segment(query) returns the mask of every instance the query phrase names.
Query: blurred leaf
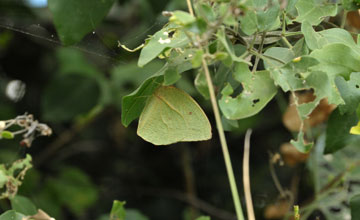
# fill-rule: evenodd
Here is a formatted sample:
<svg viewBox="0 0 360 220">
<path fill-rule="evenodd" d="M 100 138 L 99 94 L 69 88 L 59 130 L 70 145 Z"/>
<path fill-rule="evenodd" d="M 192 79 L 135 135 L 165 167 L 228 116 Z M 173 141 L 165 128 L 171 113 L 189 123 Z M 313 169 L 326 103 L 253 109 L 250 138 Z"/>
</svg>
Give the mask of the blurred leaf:
<svg viewBox="0 0 360 220">
<path fill-rule="evenodd" d="M 87 34 L 96 28 L 96 27 L 101 21 L 108 13 L 110 9 L 114 2 L 114 0 L 75 0 L 77 1 L 69 0 L 49 0 L 48 3 L 49 8 L 53 15 L 54 23 L 60 39 L 65 45 L 70 45 L 78 42 Z"/>
<path fill-rule="evenodd" d="M 360 194 L 356 194 L 358 195 L 353 196 L 350 201 L 351 214 L 351 218 L 355 220 L 356 219 L 360 219 Z"/>
<path fill-rule="evenodd" d="M 177 11 L 172 12 L 172 15 L 169 20 L 171 22 L 173 22 L 180 25 L 187 25 L 192 23 L 196 20 L 194 16 L 187 12 L 177 10 Z"/>
<path fill-rule="evenodd" d="M 70 48 L 62 48 L 57 50 L 56 54 L 58 59 L 60 63 L 60 67 L 57 74 L 79 74 L 84 75 L 87 77 L 94 78 L 97 82 L 100 88 L 101 92 L 101 97 L 99 101 L 100 105 L 108 104 L 111 100 L 112 96 L 110 87 L 109 82 L 105 77 L 103 73 L 98 70 L 94 65 L 87 60 L 83 53 L 78 50 Z"/>
<path fill-rule="evenodd" d="M 145 81 L 143 83 L 139 88 L 132 93 L 123 97 L 122 100 L 122 111 L 121 116 L 122 124 L 126 127 L 135 119 L 139 117 L 143 110 L 145 106 L 147 100 L 153 93 L 162 83 L 164 79 L 165 78 L 161 75 L 159 76 L 155 76 L 151 77 Z"/>
<path fill-rule="evenodd" d="M 0 220 L 22 220 L 25 216 L 21 214 L 16 212 L 13 210 L 9 210 L 0 215 Z"/>
<path fill-rule="evenodd" d="M 181 90 L 174 87 L 166 87 L 164 86 L 157 88 L 149 99 L 140 117 L 137 132 L 137 134 L 145 140 L 156 145 L 167 145 L 178 142 L 197 141 L 207 140 L 211 138 L 211 126 L 205 114 L 198 104 L 188 94 Z"/>
<path fill-rule="evenodd" d="M 122 201 L 114 200 L 112 208 L 110 214 L 110 220 L 125 220 L 126 212 L 124 206 L 126 204 L 125 200 L 123 203 Z"/>
<path fill-rule="evenodd" d="M 197 16 L 201 16 L 201 17 L 206 19 L 207 22 L 214 22 L 216 18 L 216 16 L 214 12 L 212 7 L 208 4 L 204 3 L 199 3 L 195 5 L 195 11 L 197 15 Z"/>
<path fill-rule="evenodd" d="M 0 139 L 2 138 L 7 139 L 13 139 L 14 138 L 14 134 L 12 132 L 8 131 L 2 131 L 0 134 L 1 138 Z"/>
<path fill-rule="evenodd" d="M 340 76 L 336 77 L 335 80 L 336 85 L 345 103 L 344 105 L 340 105 L 339 108 L 341 114 L 355 112 L 360 103 L 360 72 L 354 72 L 350 74 L 350 78 L 347 82 L 343 77 Z"/>
<path fill-rule="evenodd" d="M 165 48 L 174 48 L 181 47 L 189 43 L 188 37 L 185 34 L 179 27 L 170 24 L 154 34 L 155 35 L 151 36 L 149 40 L 141 51 L 138 63 L 139 66 L 142 67 L 158 56 Z"/>
<path fill-rule="evenodd" d="M 211 220 L 211 218 L 207 216 L 201 216 L 197 218 L 195 219 L 197 220 Z"/>
<path fill-rule="evenodd" d="M 37 209 L 35 205 L 31 202 L 31 200 L 23 196 L 17 195 L 16 195 L 12 198 L 10 198 L 11 205 L 12 209 L 16 211 L 25 215 L 29 216 L 33 215 L 37 213 Z"/>
<path fill-rule="evenodd" d="M 319 1 L 313 0 L 298 0 L 296 4 L 296 7 L 298 11 L 299 16 L 296 19 L 296 21 L 301 23 L 305 21 L 307 21 L 312 25 L 318 25 L 325 17 L 330 16 L 335 16 L 337 13 L 337 4 L 323 3 Z"/>
<path fill-rule="evenodd" d="M 58 122 L 70 120 L 81 114 L 87 113 L 99 103 L 100 97 L 100 88 L 98 82 L 93 78 L 85 75 L 79 74 L 67 74 L 57 76 L 46 88 L 42 102 L 42 111 L 45 119 L 54 122 Z"/>
<path fill-rule="evenodd" d="M 149 218 L 145 216 L 139 211 L 135 209 L 126 209 L 126 216 L 125 220 L 149 220 Z"/>
<path fill-rule="evenodd" d="M 342 5 L 345 10 L 352 11 L 357 10 L 359 7 L 356 2 L 355 0 L 342 0 Z"/>
<path fill-rule="evenodd" d="M 326 132 L 326 141 L 325 154 L 332 153 L 333 153 L 341 149 L 347 145 L 351 140 L 354 135 L 349 134 L 349 132 L 352 126 L 356 125 L 358 121 L 358 118 L 355 112 L 347 114 L 343 114 L 343 116 L 340 112 L 338 108 L 330 115 L 329 119 Z"/>
<path fill-rule="evenodd" d="M 92 183 L 89 177 L 82 171 L 78 169 L 69 167 L 62 169 L 58 178 L 54 179 L 49 179 L 50 186 L 54 192 L 57 200 L 63 205 L 69 208 L 75 215 L 79 216 L 84 214 L 85 210 L 95 203 L 98 197 L 98 192 L 96 187 Z"/>
<path fill-rule="evenodd" d="M 254 73 L 250 72 L 247 65 L 242 63 L 236 65 L 233 75 L 235 79 L 242 84 L 242 90 L 240 94 L 234 98 L 231 97 L 230 94 L 223 94 L 219 102 L 219 105 L 221 110 L 227 119 L 231 119 L 231 120 L 244 118 L 249 117 L 256 114 L 263 109 L 270 100 L 274 97 L 277 92 L 277 89 L 272 79 L 271 79 L 269 71 L 258 71 Z"/>
</svg>

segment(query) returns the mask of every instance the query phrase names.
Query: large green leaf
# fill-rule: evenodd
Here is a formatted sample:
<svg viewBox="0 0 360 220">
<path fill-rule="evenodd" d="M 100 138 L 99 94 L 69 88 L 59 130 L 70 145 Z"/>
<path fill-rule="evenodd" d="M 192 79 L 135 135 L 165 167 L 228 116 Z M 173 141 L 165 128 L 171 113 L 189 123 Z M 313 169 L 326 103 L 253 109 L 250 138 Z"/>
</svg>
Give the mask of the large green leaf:
<svg viewBox="0 0 360 220">
<path fill-rule="evenodd" d="M 137 134 L 145 140 L 154 144 L 155 145 L 167 145 L 178 142 L 197 141 L 207 140 L 211 138 L 211 126 L 205 114 L 198 104 L 185 92 L 172 86 L 162 86 L 155 90 L 151 97 L 149 99 L 140 117 L 137 132 Z"/>
<path fill-rule="evenodd" d="M 91 77 L 81 74 L 68 74 L 64 75 L 60 75 L 56 77 L 50 83 L 45 90 L 43 99 L 42 108 L 43 114 L 45 119 L 54 122 L 58 122 L 63 121 L 70 120 L 77 116 L 81 114 L 88 113 L 92 109 L 99 103 L 101 95 L 100 87 L 98 83 L 95 78 Z"/>
<path fill-rule="evenodd" d="M 357 124 L 358 118 L 355 112 L 348 114 L 344 114 L 342 115 L 339 110 L 340 109 L 336 109 L 330 116 L 329 119 L 326 132 L 326 142 L 325 153 L 333 153 L 344 147 L 352 141 L 352 139 L 356 137 L 356 135 L 349 134 L 351 127 Z"/>
<path fill-rule="evenodd" d="M 327 29 L 319 32 L 316 32 L 308 21 L 304 21 L 301 26 L 301 30 L 304 35 L 306 42 L 306 43 L 311 50 L 320 49 L 329 44 L 336 43 L 341 43 L 346 45 L 358 51 L 360 51 L 358 46 L 357 46 L 350 33 L 344 29 L 336 28 Z"/>
<path fill-rule="evenodd" d="M 296 7 L 298 11 L 299 16 L 296 19 L 297 22 L 301 22 L 307 21 L 312 25 L 318 25 L 325 17 L 330 16 L 335 16 L 337 13 L 337 4 L 323 3 L 319 3 L 319 1 L 313 0 L 298 0 L 296 4 Z"/>
<path fill-rule="evenodd" d="M 319 61 L 318 65 L 311 67 L 311 70 L 316 71 L 320 71 L 325 72 L 328 76 L 330 82 L 331 88 L 331 92 L 328 96 L 328 101 L 332 104 L 340 105 L 338 104 L 345 104 L 337 88 L 336 89 L 335 80 L 336 76 L 341 75 L 345 77 L 345 78 L 349 78 L 352 72 L 360 72 L 360 62 L 358 62 L 360 59 L 360 54 L 354 49 L 344 44 L 338 43 L 335 43 L 327 45 L 321 49 L 313 51 L 310 56 L 315 58 Z"/>
<path fill-rule="evenodd" d="M 355 220 L 356 219 L 360 219 L 360 194 L 358 194 L 354 196 L 350 199 L 351 216 L 351 218 Z"/>
<path fill-rule="evenodd" d="M 181 30 L 177 25 L 170 24 L 154 34 L 148 41 L 145 46 L 141 51 L 138 63 L 139 66 L 142 67 L 158 56 L 165 48 L 174 48 L 181 47 L 189 43 L 189 39 L 185 34 L 183 30 Z"/>
<path fill-rule="evenodd" d="M 268 102 L 276 95 L 277 89 L 272 79 L 271 79 L 269 71 L 258 71 L 254 73 L 250 72 L 247 64 L 242 63 L 238 63 L 235 68 L 234 73 L 234 77 L 237 81 L 241 83 L 242 87 L 241 93 L 235 98 L 231 97 L 233 91 L 229 92 L 223 91 L 223 95 L 219 102 L 219 105 L 221 110 L 227 119 L 240 119 L 249 117 L 256 114 L 263 109 Z M 225 91 L 227 88 L 225 86 Z"/>
<path fill-rule="evenodd" d="M 159 76 L 154 76 L 150 78 L 143 82 L 143 84 L 136 90 L 132 93 L 128 95 L 123 97 L 122 102 L 122 115 L 121 113 L 122 124 L 126 127 L 135 119 L 139 117 L 144 108 L 146 104 L 146 100 L 151 96 L 155 89 L 157 89 L 162 83 L 164 79 L 165 78 L 161 75 Z"/>
<path fill-rule="evenodd" d="M 355 112 L 360 102 L 360 72 L 352 72 L 350 76 L 350 80 L 346 81 L 343 77 L 339 76 L 335 78 L 335 82 L 338 89 L 341 95 L 345 102 L 345 105 L 341 105 L 340 104 L 339 109 L 342 114 Z"/>
<path fill-rule="evenodd" d="M 0 215 L 0 220 L 22 220 L 25 216 L 13 210 L 9 210 Z"/>
<path fill-rule="evenodd" d="M 36 214 L 37 212 L 36 206 L 27 198 L 23 196 L 17 195 L 10 199 L 12 209 L 16 211 L 25 215 L 30 216 Z"/>
<path fill-rule="evenodd" d="M 280 25 L 280 21 L 279 17 L 280 11 L 280 6 L 278 1 L 272 1 L 270 5 L 268 1 L 249 0 L 245 2 L 248 10 L 245 11 L 245 16 L 240 17 L 240 27 L 243 32 L 248 35 L 251 35 L 257 31 L 260 32 L 273 30 L 277 29 Z"/>
<path fill-rule="evenodd" d="M 107 14 L 114 2 L 114 0 L 49 0 L 48 3 L 49 8 L 53 15 L 54 23 L 60 39 L 65 45 L 73 44 L 78 42 L 87 34 L 96 28 L 96 27 Z"/>
</svg>

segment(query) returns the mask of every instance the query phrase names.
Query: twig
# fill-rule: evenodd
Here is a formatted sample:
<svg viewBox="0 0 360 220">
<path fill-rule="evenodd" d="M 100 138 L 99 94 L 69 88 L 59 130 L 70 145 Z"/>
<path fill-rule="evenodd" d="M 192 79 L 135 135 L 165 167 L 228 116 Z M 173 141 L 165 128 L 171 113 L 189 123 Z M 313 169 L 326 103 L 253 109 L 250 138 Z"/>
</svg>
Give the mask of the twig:
<svg viewBox="0 0 360 220">
<path fill-rule="evenodd" d="M 252 199 L 251 194 L 251 189 L 249 169 L 250 146 L 250 138 L 252 131 L 251 129 L 248 129 L 245 136 L 244 150 L 243 161 L 243 180 L 245 196 L 247 212 L 248 220 L 255 220 L 255 216 L 254 212 Z"/>
<path fill-rule="evenodd" d="M 193 16 L 194 16 L 193 8 L 192 7 L 191 0 L 186 0 L 187 2 L 188 9 L 190 14 Z"/>
</svg>

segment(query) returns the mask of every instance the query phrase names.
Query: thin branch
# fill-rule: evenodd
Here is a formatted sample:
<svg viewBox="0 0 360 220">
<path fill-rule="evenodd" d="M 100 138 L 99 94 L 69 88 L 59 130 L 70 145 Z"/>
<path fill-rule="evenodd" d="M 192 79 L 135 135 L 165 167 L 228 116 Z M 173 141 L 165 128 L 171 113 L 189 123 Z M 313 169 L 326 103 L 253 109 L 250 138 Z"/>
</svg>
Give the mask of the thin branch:
<svg viewBox="0 0 360 220">
<path fill-rule="evenodd" d="M 245 136 L 244 150 L 243 161 L 243 180 L 245 196 L 247 212 L 248 220 L 255 220 L 255 217 L 253 205 L 251 193 L 251 189 L 249 169 L 250 146 L 250 138 L 252 131 L 251 129 L 248 129 Z"/>
<path fill-rule="evenodd" d="M 187 5 L 189 12 L 193 17 L 194 15 L 194 14 L 192 6 L 191 0 L 185 0 L 187 1 Z"/>
<path fill-rule="evenodd" d="M 238 220 L 244 220 L 244 218 L 242 210 L 239 196 L 233 170 L 226 140 L 224 131 L 216 98 L 212 81 L 208 67 L 205 58 L 202 58 L 202 67 L 203 67 L 206 78 L 207 83 L 209 90 L 210 98 L 213 110 L 215 117 L 217 128 L 219 135 L 222 149 L 226 167 L 227 173 L 229 180 L 233 199 Z"/>
</svg>

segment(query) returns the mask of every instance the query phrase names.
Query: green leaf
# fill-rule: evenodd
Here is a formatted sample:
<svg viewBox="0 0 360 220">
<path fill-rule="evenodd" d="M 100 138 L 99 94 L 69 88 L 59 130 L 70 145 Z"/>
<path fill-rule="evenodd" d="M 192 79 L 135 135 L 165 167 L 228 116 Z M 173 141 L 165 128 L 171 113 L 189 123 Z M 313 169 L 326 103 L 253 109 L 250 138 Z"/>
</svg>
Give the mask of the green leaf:
<svg viewBox="0 0 360 220">
<path fill-rule="evenodd" d="M 356 4 L 356 0 L 342 0 L 342 5 L 345 10 L 352 11 L 359 9 L 359 6 L 357 2 Z"/>
<path fill-rule="evenodd" d="M 351 139 L 355 137 L 357 136 L 349 134 L 351 127 L 357 124 L 358 118 L 355 112 L 349 114 L 345 114 L 341 115 L 341 114 L 338 108 L 330 115 L 326 131 L 326 142 L 325 153 L 333 153 L 339 150 L 344 147 L 353 140 Z"/>
<path fill-rule="evenodd" d="M 141 51 L 138 63 L 139 66 L 142 67 L 158 56 L 165 48 L 176 48 L 184 46 L 189 43 L 188 37 L 185 34 L 179 27 L 170 24 L 154 34 L 150 39 L 145 46 Z"/>
<path fill-rule="evenodd" d="M 25 216 L 13 210 L 9 210 L 0 215 L 0 220 L 22 220 Z"/>
<path fill-rule="evenodd" d="M 335 80 L 336 76 L 341 75 L 345 77 L 345 78 L 349 78 L 352 72 L 360 72 L 360 63 L 358 62 L 360 59 L 360 54 L 354 49 L 346 45 L 338 43 L 334 43 L 325 46 L 321 49 L 313 51 L 310 56 L 315 58 L 319 61 L 318 65 L 311 67 L 311 71 L 320 71 L 325 72 L 328 76 L 330 82 L 331 88 L 331 93 L 327 95 L 329 103 L 339 105 L 344 103 L 337 88 L 336 89 Z"/>
<path fill-rule="evenodd" d="M 340 105 L 339 108 L 341 114 L 355 112 L 360 103 L 360 72 L 352 72 L 350 76 L 350 80 L 346 81 L 343 77 L 339 76 L 336 77 L 335 80 L 336 85 L 345 103 L 344 105 Z"/>
<path fill-rule="evenodd" d="M 298 134 L 297 140 L 296 141 L 292 140 L 290 142 L 297 150 L 303 153 L 307 153 L 310 152 L 311 149 L 313 145 L 313 143 L 311 143 L 305 144 L 304 139 L 304 134 L 301 130 Z"/>
<path fill-rule="evenodd" d="M 155 90 L 151 97 L 149 99 L 140 117 L 137 132 L 137 134 L 145 140 L 154 144 L 155 145 L 167 145 L 178 142 L 197 141 L 207 140 L 211 138 L 211 126 L 205 114 L 198 104 L 186 93 L 179 89 L 170 86 L 168 87 L 162 86 Z"/>
<path fill-rule="evenodd" d="M 350 199 L 351 216 L 351 219 L 360 219 L 360 194 L 358 194 L 354 196 Z"/>
<path fill-rule="evenodd" d="M 271 3 L 273 3 L 267 10 L 258 12 L 257 15 L 258 26 L 258 30 L 259 32 L 268 31 L 276 29 L 280 26 L 279 13 L 280 15 L 280 6 L 278 1 L 274 1 Z"/>
<path fill-rule="evenodd" d="M 249 65 L 253 65 L 252 64 L 239 57 L 235 54 L 235 51 L 232 43 L 230 42 L 225 33 L 225 31 L 224 27 L 220 27 L 216 35 L 218 39 L 224 47 L 226 51 L 227 51 L 231 58 L 234 62 L 240 62 L 245 63 Z"/>
<path fill-rule="evenodd" d="M 245 16 L 241 19 L 240 27 L 242 31 L 246 34 L 250 36 L 250 35 L 254 34 L 257 30 L 257 24 L 258 26 L 257 17 L 255 11 L 251 10 L 249 10 L 245 12 Z"/>
<path fill-rule="evenodd" d="M 33 215 L 37 213 L 37 209 L 35 205 L 31 202 L 31 200 L 26 197 L 18 195 L 17 195 L 10 199 L 12 209 L 16 211 L 25 215 L 29 216 Z"/>
<path fill-rule="evenodd" d="M 195 81 L 194 83 L 197 90 L 205 99 L 209 99 L 210 98 L 209 89 L 207 84 L 206 77 L 203 71 L 201 70 L 200 69 L 195 79 Z"/>
<path fill-rule="evenodd" d="M 312 0 L 298 0 L 295 7 L 297 8 L 299 16 L 297 17 L 295 21 L 302 23 L 302 22 L 307 21 L 312 25 L 318 25 L 325 17 L 330 16 L 335 16 L 337 13 L 337 4 L 331 4 L 326 2 L 322 3 L 320 1 Z"/>
<path fill-rule="evenodd" d="M 126 203 L 125 201 L 121 201 L 115 200 L 114 199 L 113 204 L 110 214 L 110 220 L 125 220 L 126 212 L 124 206 Z"/>
<path fill-rule="evenodd" d="M 321 48 L 327 44 L 326 40 L 318 33 L 313 29 L 311 24 L 307 21 L 304 21 L 301 26 L 301 31 L 304 35 L 304 36 L 306 43 L 310 50 L 320 49 Z"/>
<path fill-rule="evenodd" d="M 144 215 L 139 211 L 135 209 L 126 209 L 126 220 L 149 220 L 149 218 Z"/>
<path fill-rule="evenodd" d="M 169 21 L 180 25 L 188 25 L 192 23 L 196 20 L 194 16 L 187 12 L 177 10 L 177 11 L 172 12 L 172 16 L 170 17 Z"/>
<path fill-rule="evenodd" d="M 216 20 L 216 16 L 214 12 L 212 7 L 208 4 L 202 3 L 197 3 L 195 9 L 197 15 L 203 18 L 208 22 L 214 22 Z"/>
<path fill-rule="evenodd" d="M 311 50 L 320 49 L 329 44 L 336 43 L 341 43 L 346 45 L 352 48 L 356 48 L 359 52 L 360 51 L 358 46 L 357 46 L 350 33 L 347 31 L 343 29 L 339 28 L 333 28 L 324 30 L 319 32 L 315 32 L 315 30 L 314 30 L 309 22 L 305 21 L 302 25 L 301 27 L 301 31 L 303 32 L 306 42 L 308 46 Z"/>
<path fill-rule="evenodd" d="M 6 174 L 6 169 L 4 165 L 1 166 L 0 164 L 0 188 L 3 188 L 8 181 L 8 176 Z"/>
<path fill-rule="evenodd" d="M 51 190 L 54 195 L 56 200 L 62 205 L 66 206 L 71 212 L 77 216 L 83 215 L 87 209 L 97 201 L 98 197 L 98 190 L 89 177 L 86 173 L 79 169 L 70 167 L 62 168 L 60 174 L 58 178 L 52 178 L 48 180 Z"/>
<path fill-rule="evenodd" d="M 126 127 L 134 120 L 139 117 L 145 106 L 146 102 L 146 101 L 152 94 L 162 83 L 164 79 L 165 78 L 161 75 L 159 76 L 155 76 L 151 77 L 145 81 L 143 83 L 139 88 L 132 93 L 123 97 L 122 102 L 122 112 L 121 116 L 122 124 Z"/>
<path fill-rule="evenodd" d="M 240 62 L 235 68 L 234 73 L 234 78 L 242 84 L 242 91 L 237 97 L 233 98 L 228 94 L 224 93 L 219 102 L 220 108 L 224 115 L 228 119 L 240 119 L 249 117 L 256 114 L 263 109 L 268 102 L 274 97 L 277 92 L 277 89 L 272 79 L 271 79 L 269 71 L 258 71 L 254 73 L 250 72 L 247 65 Z"/>
<path fill-rule="evenodd" d="M 197 220 L 210 220 L 212 219 L 208 216 L 201 216 L 197 218 L 195 219 Z"/>
<path fill-rule="evenodd" d="M 87 76 L 83 74 L 67 74 L 65 75 L 60 75 L 56 77 L 50 83 L 47 87 L 44 93 L 44 96 L 42 100 L 42 110 L 45 119 L 54 122 L 58 122 L 70 120 L 79 115 L 87 113 L 95 107 L 99 103 L 101 95 L 100 87 L 97 80 L 95 78 Z"/>
<path fill-rule="evenodd" d="M 2 131 L 0 134 L 1 138 L 0 139 L 2 138 L 7 139 L 13 139 L 14 138 L 14 134 L 10 131 Z"/>
<path fill-rule="evenodd" d="M 114 0 L 75 0 L 77 1 L 69 0 L 49 0 L 48 3 L 49 8 L 53 15 L 54 23 L 60 39 L 65 45 L 70 45 L 78 42 L 87 34 L 96 28 L 96 27 L 101 21 L 108 13 L 114 2 Z"/>
<path fill-rule="evenodd" d="M 172 85 L 173 84 L 177 82 L 181 77 L 181 76 L 177 71 L 175 67 L 170 67 L 165 71 L 164 76 L 164 83 L 162 83 L 166 86 Z"/>
</svg>

